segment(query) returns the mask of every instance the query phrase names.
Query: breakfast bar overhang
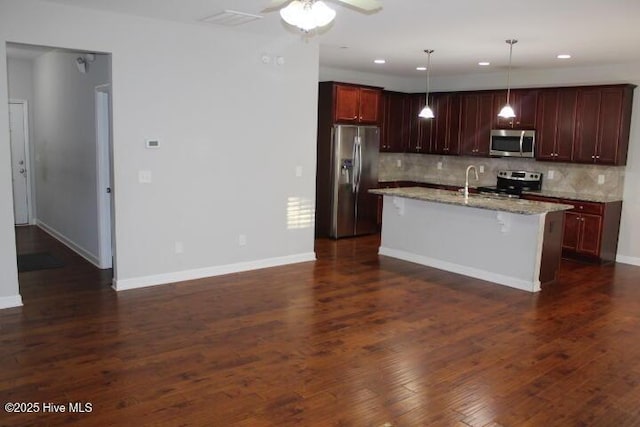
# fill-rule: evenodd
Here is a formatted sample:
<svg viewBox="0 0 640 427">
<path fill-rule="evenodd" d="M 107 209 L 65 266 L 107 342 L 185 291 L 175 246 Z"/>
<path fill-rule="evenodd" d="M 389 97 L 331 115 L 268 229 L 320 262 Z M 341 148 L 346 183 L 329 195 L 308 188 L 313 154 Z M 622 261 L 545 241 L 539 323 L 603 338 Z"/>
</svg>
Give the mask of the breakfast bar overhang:
<svg viewBox="0 0 640 427">
<path fill-rule="evenodd" d="M 383 209 L 380 254 L 480 279 L 531 292 L 539 292 L 542 285 L 555 281 L 561 257 L 564 210 L 571 209 L 571 205 L 555 204 L 518 199 L 510 200 L 474 195 L 467 197 L 457 192 L 416 187 L 370 190 L 375 194 L 383 195 Z"/>
</svg>

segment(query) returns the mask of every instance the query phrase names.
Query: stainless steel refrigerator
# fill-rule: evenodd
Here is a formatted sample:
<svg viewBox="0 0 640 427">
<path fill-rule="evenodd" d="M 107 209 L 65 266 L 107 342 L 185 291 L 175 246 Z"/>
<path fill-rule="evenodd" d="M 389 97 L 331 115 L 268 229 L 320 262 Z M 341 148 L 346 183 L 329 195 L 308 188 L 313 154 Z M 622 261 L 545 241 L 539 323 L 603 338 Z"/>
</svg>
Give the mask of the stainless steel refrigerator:
<svg viewBox="0 0 640 427">
<path fill-rule="evenodd" d="M 374 126 L 336 125 L 332 127 L 331 140 L 330 167 L 330 180 L 329 184 L 330 201 L 329 236 L 335 238 L 369 234 L 377 232 L 377 197 L 369 193 L 369 189 L 378 188 L 378 161 L 380 130 Z"/>
</svg>

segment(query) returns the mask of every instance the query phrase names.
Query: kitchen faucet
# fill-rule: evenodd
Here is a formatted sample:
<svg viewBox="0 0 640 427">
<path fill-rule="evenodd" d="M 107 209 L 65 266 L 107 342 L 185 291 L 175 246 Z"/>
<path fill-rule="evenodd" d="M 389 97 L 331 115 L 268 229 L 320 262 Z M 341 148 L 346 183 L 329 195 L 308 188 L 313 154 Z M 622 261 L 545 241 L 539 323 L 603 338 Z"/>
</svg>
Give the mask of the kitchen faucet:
<svg viewBox="0 0 640 427">
<path fill-rule="evenodd" d="M 474 165 L 469 165 L 466 169 L 465 177 L 465 181 L 464 194 L 465 200 L 468 200 L 469 192 L 468 188 L 469 186 L 469 172 L 472 168 L 473 169 L 475 173 L 475 179 L 477 180 L 479 179 L 477 169 Z"/>
</svg>

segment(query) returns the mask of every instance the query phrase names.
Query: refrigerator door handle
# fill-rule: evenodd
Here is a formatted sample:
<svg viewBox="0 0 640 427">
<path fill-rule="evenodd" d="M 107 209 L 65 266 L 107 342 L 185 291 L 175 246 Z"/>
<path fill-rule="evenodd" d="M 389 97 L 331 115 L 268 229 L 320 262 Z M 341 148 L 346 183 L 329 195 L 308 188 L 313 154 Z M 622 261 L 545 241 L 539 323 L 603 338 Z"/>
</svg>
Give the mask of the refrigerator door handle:
<svg viewBox="0 0 640 427">
<path fill-rule="evenodd" d="M 352 150 L 352 154 L 351 177 L 351 185 L 352 191 L 354 194 L 357 190 L 357 172 L 356 174 L 357 168 L 357 137 L 354 137 L 354 141 Z"/>
<path fill-rule="evenodd" d="M 354 183 L 354 192 L 357 192 L 359 189 L 362 167 L 361 156 L 361 139 L 358 135 L 354 139 L 354 165 L 353 163 L 354 177 L 353 181 Z"/>
</svg>

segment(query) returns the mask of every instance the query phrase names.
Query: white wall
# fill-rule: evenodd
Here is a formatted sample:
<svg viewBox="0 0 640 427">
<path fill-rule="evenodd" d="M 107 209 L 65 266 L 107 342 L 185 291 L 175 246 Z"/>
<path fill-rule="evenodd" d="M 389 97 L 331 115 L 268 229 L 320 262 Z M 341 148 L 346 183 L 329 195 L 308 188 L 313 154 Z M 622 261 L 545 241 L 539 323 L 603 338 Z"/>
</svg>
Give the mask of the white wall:
<svg viewBox="0 0 640 427">
<path fill-rule="evenodd" d="M 9 98 L 13 100 L 26 100 L 28 104 L 28 126 L 29 146 L 32 147 L 35 134 L 34 129 L 34 114 L 35 98 L 33 82 L 33 60 L 18 58 L 7 58 L 8 87 Z M 35 190 L 34 186 L 35 180 L 35 175 L 32 170 L 28 170 L 31 187 L 30 214 L 34 216 L 37 209 L 37 205 L 35 199 Z M 33 150 L 30 150 L 30 154 L 29 164 L 34 165 Z M 34 218 L 29 218 L 32 222 Z"/>
<path fill-rule="evenodd" d="M 109 83 L 109 55 L 95 55 L 95 60 L 87 65 L 87 73 L 81 74 L 76 67 L 77 53 L 52 51 L 35 58 L 33 70 L 35 98 L 35 132 L 33 140 L 34 164 L 37 194 L 37 223 L 64 240 L 95 264 L 99 264 L 98 253 L 96 134 L 94 90 L 96 86 Z"/>
<path fill-rule="evenodd" d="M 617 261 L 640 265 L 640 91 L 636 89 L 634 94 L 629 153 L 625 171 L 623 205 Z M 628 63 L 597 66 L 584 68 L 570 67 L 551 70 L 512 70 L 512 87 L 531 87 L 562 86 L 619 83 L 630 83 L 640 86 L 640 63 Z M 433 91 L 459 91 L 504 88 L 506 84 L 506 72 L 479 72 L 471 75 L 432 76 L 431 80 Z M 394 90 L 406 92 L 420 92 L 424 90 L 424 83 L 413 79 L 398 80 L 379 76 L 371 73 L 358 73 L 350 70 L 328 69 L 321 71 L 321 76 L 328 80 L 342 81 L 381 86 L 388 90 Z"/>
<path fill-rule="evenodd" d="M 0 0 L 0 57 L 5 58 L 5 41 L 112 53 L 115 232 L 118 289 L 153 284 L 180 279 L 313 258 L 313 220 L 300 223 L 289 203 L 312 207 L 315 196 L 315 152 L 318 67 L 318 47 L 284 31 L 282 37 L 274 38 L 198 25 L 192 26 L 25 0 L 19 2 Z M 12 209 L 3 204 L 0 213 L 0 295 L 17 295 Z M 9 147 L 0 147 L 0 196 L 10 199 Z M 0 136 L 8 138 L 6 88 L 0 84 Z M 262 53 L 285 57 L 285 65 L 262 64 Z M 144 138 L 158 138 L 163 146 L 156 150 L 144 149 Z M 151 171 L 153 183 L 139 184 L 138 172 Z M 0 66 L 0 82 L 6 80 L 4 58 Z M 246 234 L 247 246 L 238 246 L 239 234 Z M 183 243 L 184 253 L 175 254 L 176 241 Z M 303 177 L 296 177 L 296 166 L 302 166 Z"/>
</svg>

